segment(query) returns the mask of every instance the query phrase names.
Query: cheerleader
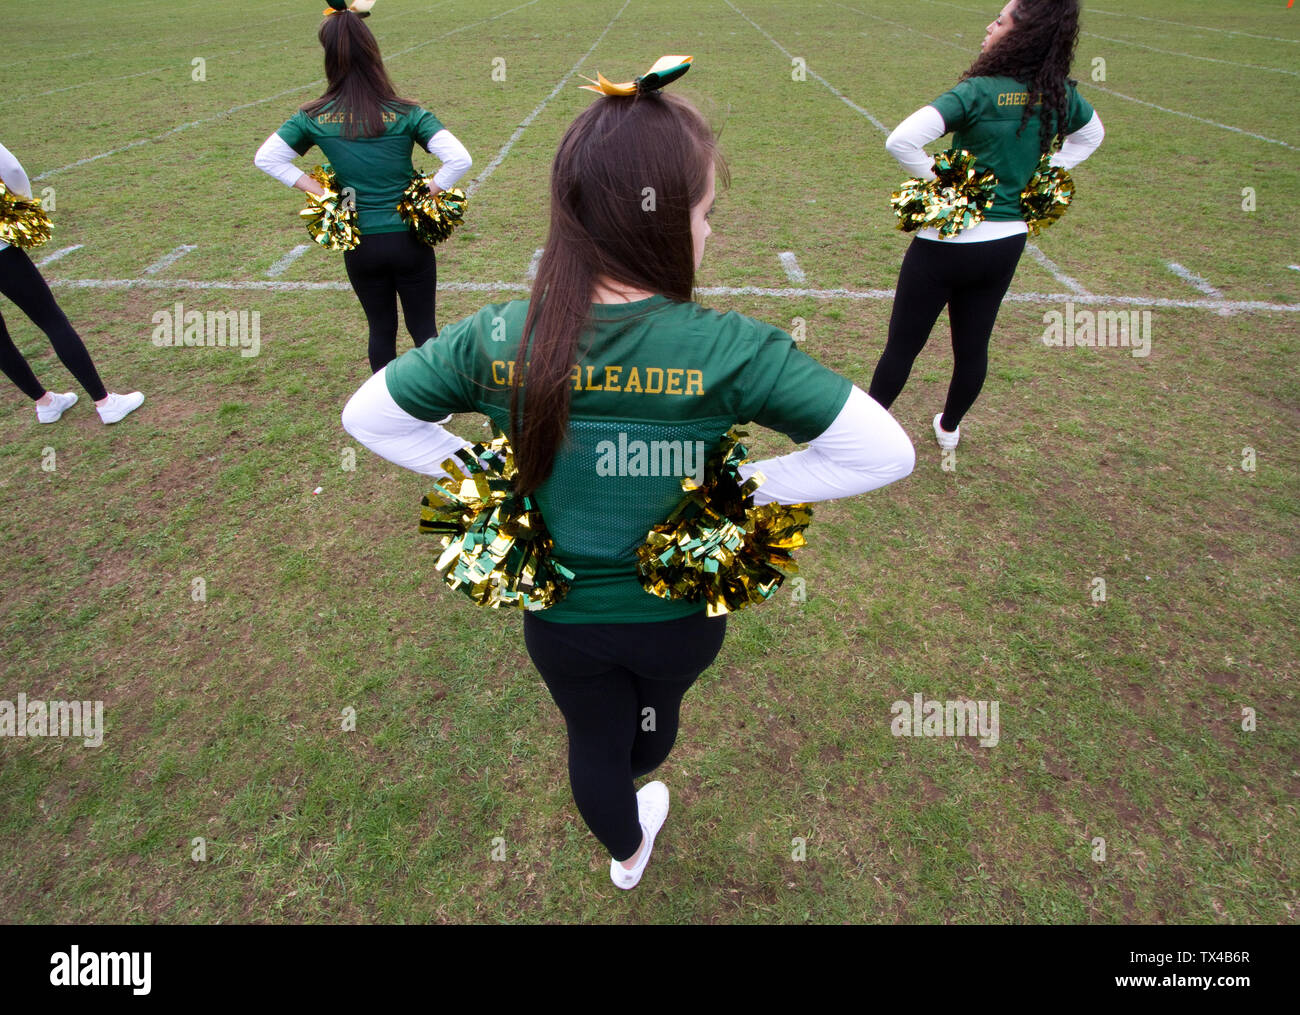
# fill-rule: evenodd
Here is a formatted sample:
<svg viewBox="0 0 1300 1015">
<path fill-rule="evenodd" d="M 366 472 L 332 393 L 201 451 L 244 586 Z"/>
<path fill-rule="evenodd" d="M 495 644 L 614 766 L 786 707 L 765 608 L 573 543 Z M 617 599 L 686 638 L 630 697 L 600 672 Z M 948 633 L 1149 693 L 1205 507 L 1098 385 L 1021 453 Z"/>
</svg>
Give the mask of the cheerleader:
<svg viewBox="0 0 1300 1015">
<path fill-rule="evenodd" d="M 955 87 L 903 121 L 887 140 L 886 149 L 915 177 L 933 180 L 932 159 L 922 147 L 952 131 L 954 147 L 976 155 L 978 171 L 993 170 L 999 184 L 984 221 L 944 240 L 934 228 L 922 229 L 907 250 L 900 272 L 886 346 L 872 376 L 870 395 L 889 409 L 907 381 L 912 365 L 945 305 L 949 310 L 955 366 L 943 412 L 934 417 L 933 430 L 942 449 L 956 448 L 960 437 L 960 422 L 977 398 L 987 373 L 988 346 L 994 323 L 1025 246 L 1028 230 L 1021 213 L 1019 197 L 1041 160 L 1061 134 L 1065 139 L 1050 164 L 1071 170 L 1095 151 L 1104 136 L 1102 122 L 1068 76 L 1078 36 L 1078 0 L 1010 0 L 987 28 L 980 54 Z"/>
<path fill-rule="evenodd" d="M 669 790 L 657 779 L 635 790 L 634 781 L 661 766 L 675 743 L 682 697 L 722 648 L 727 618 L 709 618 L 703 604 L 654 597 L 639 584 L 634 550 L 682 497 L 681 480 L 736 422 L 752 420 L 808 445 L 807 449 L 741 468 L 743 477 L 763 471 L 755 503 L 798 503 L 852 496 L 899 480 L 914 467 L 914 448 L 897 422 L 863 391 L 803 353 L 782 329 L 738 314 L 709 310 L 692 301 L 697 270 L 709 235 L 719 155 L 711 128 L 689 101 L 656 89 L 685 71 L 690 58 L 669 57 L 631 85 L 600 83 L 601 96 L 568 127 L 552 167 L 550 229 L 530 299 L 491 306 L 444 330 L 437 340 L 402 356 L 359 388 L 343 413 L 343 427 L 376 454 L 421 474 L 442 477 L 441 463 L 466 442 L 436 424 L 450 413 L 481 412 L 510 436 L 518 470 L 516 489 L 533 496 L 554 539 L 556 560 L 576 573 L 565 599 L 523 619 L 526 649 L 567 723 L 569 780 L 579 813 L 611 856 L 611 880 L 621 889 L 637 885 L 668 810 Z M 648 468 L 626 459 L 656 442 L 683 450 L 681 470 Z"/>
<path fill-rule="evenodd" d="M 139 391 L 124 395 L 107 392 L 84 344 L 54 299 L 47 284 L 25 251 L 18 247 L 0 241 L 0 293 L 10 300 L 45 333 L 60 360 L 93 399 L 102 423 L 117 423 L 143 403 L 144 397 Z M 14 344 L 0 314 L 0 369 L 24 394 L 33 399 L 38 423 L 54 423 L 79 399 L 75 392 L 55 393 L 47 391 L 36 378 L 29 365 Z M 28 199 L 32 197 L 29 179 L 21 164 L 4 146 L 0 144 L 0 180 L 10 192 Z"/>
<path fill-rule="evenodd" d="M 420 241 L 398 213 L 397 205 L 413 174 L 412 148 L 415 143 L 443 162 L 429 190 L 434 195 L 453 186 L 471 168 L 471 158 L 463 145 L 435 116 L 412 101 L 398 97 L 385 68 L 377 42 L 362 19 L 367 17 L 374 0 L 330 0 L 317 36 L 324 50 L 327 89 L 321 97 L 305 105 L 262 145 L 254 159 L 255 165 L 290 187 L 318 195 L 325 190 L 292 162 L 318 145 L 337 176 L 340 188 L 354 192 L 360 244 L 343 254 L 346 271 L 367 318 L 369 330 L 369 362 L 373 373 L 395 358 L 399 299 L 406 326 L 417 348 L 436 335 L 436 263 L 433 250 Z"/>
</svg>

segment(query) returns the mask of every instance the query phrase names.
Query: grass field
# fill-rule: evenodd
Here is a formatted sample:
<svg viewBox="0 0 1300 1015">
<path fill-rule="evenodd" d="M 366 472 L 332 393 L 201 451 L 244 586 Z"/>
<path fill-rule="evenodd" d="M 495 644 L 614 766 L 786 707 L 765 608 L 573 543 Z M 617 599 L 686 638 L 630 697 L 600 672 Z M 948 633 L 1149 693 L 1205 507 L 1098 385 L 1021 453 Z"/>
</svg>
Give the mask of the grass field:
<svg viewBox="0 0 1300 1015">
<path fill-rule="evenodd" d="M 948 469 L 929 429 L 951 370 L 943 319 L 894 410 L 919 448 L 915 474 L 887 490 L 819 508 L 802 561 L 808 601 L 778 598 L 732 618 L 723 654 L 686 699 L 678 747 L 662 771 L 674 805 L 640 888 L 620 893 L 569 795 L 563 722 L 523 651 L 519 615 L 484 614 L 440 585 L 416 523 L 425 482 L 357 448 L 338 423 L 343 403 L 367 376 L 364 319 L 336 254 L 306 250 L 298 196 L 252 167 L 257 145 L 322 87 L 318 3 L 278 0 L 251 5 L 125 0 L 107 6 L 47 0 L 8 17 L 0 80 L 0 139 L 54 198 L 55 236 L 33 260 L 76 247 L 42 267 L 112 390 L 146 392 L 143 410 L 106 429 L 85 399 L 54 426 L 38 426 L 28 401 L 9 385 L 0 414 L 0 698 L 103 700 L 103 746 L 65 738 L 0 740 L 0 908 L 22 922 L 1297 922 L 1299 735 L 1297 699 L 1297 373 L 1300 15 L 1281 0 L 1111 0 L 1087 11 L 1074 72 L 1108 128 L 1103 148 L 1077 171 L 1076 205 L 1025 256 L 994 336 L 989 379 Z M 734 182 L 719 198 L 701 280 L 703 302 L 805 330 L 804 349 L 865 387 L 882 346 L 903 250 L 887 198 L 903 177 L 881 133 L 951 86 L 973 57 L 996 2 L 383 0 L 370 20 L 400 91 L 434 110 L 475 156 L 469 222 L 438 254 L 442 323 L 525 291 L 528 262 L 545 240 L 547 171 L 561 130 L 590 99 L 575 74 L 633 77 L 663 53 L 693 53 L 697 64 L 678 86 L 720 127 Z M 1000 702 L 1000 743 L 891 735 L 891 703 L 915 695 Z M 259 313 L 261 354 L 153 345 L 154 313 L 184 308 Z M 1045 314 L 1076 309 L 1150 311 L 1150 352 L 1044 345 Z M 52 391 L 76 387 L 38 330 L 3 301 L 9 332 Z M 787 451 L 784 437 L 756 429 L 757 454 Z M 458 433 L 481 435 L 481 419 L 461 417 Z"/>
</svg>

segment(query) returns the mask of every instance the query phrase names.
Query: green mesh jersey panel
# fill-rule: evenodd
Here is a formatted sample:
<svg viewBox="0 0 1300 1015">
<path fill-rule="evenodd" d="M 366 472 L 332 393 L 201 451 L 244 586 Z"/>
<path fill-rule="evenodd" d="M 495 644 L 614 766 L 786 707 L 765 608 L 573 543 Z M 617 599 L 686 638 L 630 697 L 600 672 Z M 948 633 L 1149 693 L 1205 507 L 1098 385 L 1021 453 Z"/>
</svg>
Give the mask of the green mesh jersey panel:
<svg viewBox="0 0 1300 1015">
<path fill-rule="evenodd" d="M 986 215 L 989 221 L 1013 221 L 1022 219 L 1019 197 L 1041 159 L 1040 108 L 1036 107 L 1021 131 L 1022 115 L 1029 98 L 1026 86 L 1015 79 L 1006 77 L 975 77 L 963 81 L 931 103 L 944 119 L 945 127 L 954 134 L 952 147 L 967 150 L 977 157 L 977 171 L 992 170 L 999 181 L 994 200 Z M 1092 120 L 1093 108 L 1078 93 L 1074 85 L 1070 83 L 1067 87 L 1067 118 L 1058 132 L 1069 135 Z"/>
<path fill-rule="evenodd" d="M 681 479 L 734 423 L 758 422 L 802 442 L 820 435 L 834 420 L 849 395 L 851 383 L 810 358 L 781 330 L 735 313 L 721 314 L 692 303 L 676 303 L 657 297 L 634 304 L 592 307 L 593 319 L 572 377 L 569 429 L 550 476 L 537 491 L 538 505 L 556 544 L 556 558 L 576 573 L 568 597 L 546 611 L 546 619 L 574 623 L 606 622 L 627 623 L 672 619 L 703 610 L 703 605 L 663 600 L 644 591 L 637 578 L 634 552 L 654 524 L 665 520 L 682 496 Z M 415 417 L 435 422 L 452 412 L 482 412 L 507 432 L 514 361 L 528 304 L 521 301 L 490 306 L 442 331 L 438 338 L 401 356 L 384 370 L 387 388 L 399 406 Z"/>
</svg>

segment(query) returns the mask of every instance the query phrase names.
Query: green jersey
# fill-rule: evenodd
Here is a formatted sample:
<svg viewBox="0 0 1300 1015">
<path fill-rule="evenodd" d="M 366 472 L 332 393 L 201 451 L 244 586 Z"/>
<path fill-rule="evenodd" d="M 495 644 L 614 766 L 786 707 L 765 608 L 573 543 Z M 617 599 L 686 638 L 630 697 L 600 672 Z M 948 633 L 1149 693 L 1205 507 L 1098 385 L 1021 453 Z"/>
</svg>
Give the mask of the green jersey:
<svg viewBox="0 0 1300 1015">
<path fill-rule="evenodd" d="M 336 174 L 341 188 L 352 188 L 356 195 L 357 225 L 362 235 L 405 230 L 409 228 L 395 209 L 413 174 L 412 149 L 414 144 L 425 150 L 431 138 L 445 128 L 433 114 L 417 106 L 383 110 L 385 133 L 379 137 L 350 139 L 345 136 L 348 114 L 333 112 L 331 106 L 311 117 L 300 109 L 276 132 L 300 157 L 317 145 Z"/>
<path fill-rule="evenodd" d="M 1041 106 L 1036 106 L 1020 132 L 1023 110 L 1029 101 L 1028 88 L 1020 81 L 1007 77 L 974 77 L 963 81 L 930 104 L 940 112 L 947 130 L 954 133 L 953 147 L 970 151 L 977 158 L 977 171 L 992 170 L 998 181 L 994 201 L 984 217 L 990 221 L 1021 221 L 1020 196 L 1041 159 L 1040 134 Z M 1079 95 L 1073 84 L 1067 84 L 1067 122 L 1058 126 L 1057 133 L 1068 135 L 1086 125 L 1094 115 L 1093 107 Z"/>
<path fill-rule="evenodd" d="M 570 623 L 633 623 L 673 619 L 704 611 L 704 604 L 661 599 L 645 591 L 637 579 L 635 552 L 652 526 L 664 521 L 683 496 L 682 476 L 698 477 L 703 460 L 732 425 L 752 420 L 803 443 L 820 435 L 832 424 L 849 397 L 851 382 L 806 356 L 785 331 L 733 312 L 726 314 L 657 296 L 630 304 L 593 304 L 579 362 L 573 368 L 568 436 L 535 499 L 555 543 L 555 558 L 576 574 L 567 597 L 544 612 L 545 619 Z M 528 301 L 492 305 L 445 329 L 434 339 L 386 366 L 386 385 L 397 405 L 417 418 L 436 422 L 451 413 L 481 412 L 508 433 L 511 384 Z"/>
</svg>

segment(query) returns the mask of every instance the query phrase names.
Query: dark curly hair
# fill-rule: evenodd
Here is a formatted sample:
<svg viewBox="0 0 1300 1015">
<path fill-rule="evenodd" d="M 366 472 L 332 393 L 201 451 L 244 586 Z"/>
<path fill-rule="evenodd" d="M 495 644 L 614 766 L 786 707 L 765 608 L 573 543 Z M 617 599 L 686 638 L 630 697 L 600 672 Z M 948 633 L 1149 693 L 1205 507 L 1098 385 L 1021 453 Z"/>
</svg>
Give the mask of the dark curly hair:
<svg viewBox="0 0 1300 1015">
<path fill-rule="evenodd" d="M 1002 76 L 1014 78 L 1025 84 L 1030 93 L 1030 100 L 1024 109 L 1018 134 L 1023 132 L 1036 105 L 1041 102 L 1040 127 L 1040 149 L 1044 154 L 1051 150 L 1057 136 L 1064 128 L 1068 112 L 1067 82 L 1072 83 L 1069 73 L 1079 35 L 1079 0 L 1019 0 L 1011 13 L 1013 28 L 988 50 L 980 54 L 961 79 L 986 76 Z"/>
</svg>

